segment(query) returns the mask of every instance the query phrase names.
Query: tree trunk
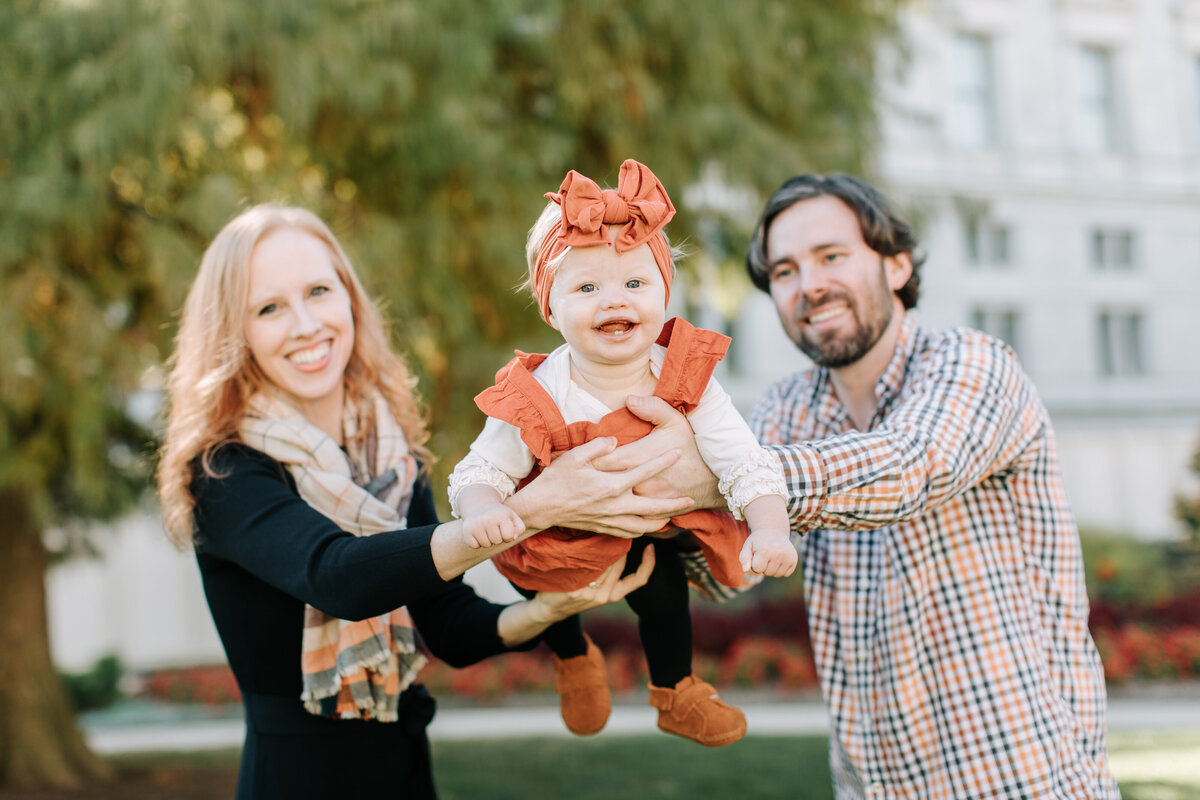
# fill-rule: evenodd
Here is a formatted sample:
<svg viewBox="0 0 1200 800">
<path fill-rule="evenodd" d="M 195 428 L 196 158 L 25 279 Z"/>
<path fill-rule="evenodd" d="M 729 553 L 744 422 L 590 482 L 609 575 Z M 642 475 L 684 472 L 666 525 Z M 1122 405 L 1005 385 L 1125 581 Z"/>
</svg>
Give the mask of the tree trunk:
<svg viewBox="0 0 1200 800">
<path fill-rule="evenodd" d="M 15 488 L 0 489 L 0 787 L 77 787 L 111 777 L 111 768 L 89 750 L 75 721 L 72 705 L 53 665 L 50 654 L 45 589 L 45 581 L 48 559 L 25 494 Z"/>
</svg>

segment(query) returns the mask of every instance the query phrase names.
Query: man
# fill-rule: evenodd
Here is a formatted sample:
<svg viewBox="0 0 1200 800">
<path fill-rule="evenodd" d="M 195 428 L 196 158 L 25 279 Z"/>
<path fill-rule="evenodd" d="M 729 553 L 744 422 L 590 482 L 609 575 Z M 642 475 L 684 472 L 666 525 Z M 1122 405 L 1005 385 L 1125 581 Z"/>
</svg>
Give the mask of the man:
<svg viewBox="0 0 1200 800">
<path fill-rule="evenodd" d="M 924 330 L 908 312 L 918 303 L 920 260 L 913 231 L 872 186 L 855 177 L 802 175 L 789 180 L 768 200 L 749 249 L 746 266 L 755 285 L 771 295 L 786 333 L 816 366 L 778 381 L 756 406 L 749 421 L 763 444 L 777 446 L 788 479 L 793 530 L 801 533 L 806 598 L 815 656 L 832 724 L 831 763 L 838 797 L 1118 797 L 1105 752 L 1105 689 L 1102 667 L 1087 628 L 1088 608 L 1077 529 L 1063 491 L 1049 418 L 1032 384 L 1004 343 L 972 330 Z"/>
</svg>

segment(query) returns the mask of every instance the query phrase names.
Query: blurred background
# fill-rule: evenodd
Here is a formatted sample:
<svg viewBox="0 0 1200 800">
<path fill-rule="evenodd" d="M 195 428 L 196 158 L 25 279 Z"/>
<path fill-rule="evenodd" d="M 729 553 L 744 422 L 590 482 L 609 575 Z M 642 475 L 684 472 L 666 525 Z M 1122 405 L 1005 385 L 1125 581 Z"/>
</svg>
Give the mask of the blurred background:
<svg viewBox="0 0 1200 800">
<path fill-rule="evenodd" d="M 420 377 L 440 483 L 483 423 L 471 400 L 513 351 L 553 348 L 557 339 L 522 293 L 524 235 L 568 168 L 614 186 L 620 161 L 632 156 L 655 169 L 680 209 L 669 231 L 686 249 L 670 310 L 735 339 L 718 375 L 744 412 L 771 382 L 805 363 L 781 332 L 772 304 L 745 279 L 741 260 L 762 200 L 796 172 L 855 171 L 881 184 L 916 223 L 927 254 L 919 316 L 930 326 L 976 326 L 1011 343 L 1039 389 L 1055 424 L 1066 487 L 1083 532 L 1095 634 L 1113 687 L 1194 681 L 1200 670 L 1200 456 L 1200 85 L 1200 0 L 841 0 L 835 3 L 633 0 L 477 3 L 454 0 L 193 0 L 4 0 L 0 8 L 0 549 L 0 785 L 71 782 L 89 760 L 76 712 L 135 701 L 224 705 L 237 701 L 191 559 L 166 543 L 149 488 L 176 315 L 208 239 L 246 205 L 275 199 L 310 207 L 329 222 L 392 322 L 394 341 Z M 698 607 L 697 645 L 718 684 L 783 693 L 815 690 L 798 580 L 774 583 L 722 608 Z M 455 676 L 435 664 L 428 679 L 446 695 L 480 700 L 550 688 L 536 664 L 508 657 Z M 642 686 L 629 621 L 615 611 L 592 622 L 596 641 L 630 657 L 617 688 Z M 484 568 L 470 579 L 500 597 L 505 588 Z"/>
</svg>

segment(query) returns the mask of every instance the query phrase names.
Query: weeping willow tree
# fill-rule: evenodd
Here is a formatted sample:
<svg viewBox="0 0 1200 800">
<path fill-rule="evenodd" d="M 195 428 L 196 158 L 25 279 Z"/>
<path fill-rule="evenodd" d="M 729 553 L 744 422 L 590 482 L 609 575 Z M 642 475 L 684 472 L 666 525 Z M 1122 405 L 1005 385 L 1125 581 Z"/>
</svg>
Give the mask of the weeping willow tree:
<svg viewBox="0 0 1200 800">
<path fill-rule="evenodd" d="M 0 786 L 76 785 L 104 777 L 108 769 L 86 749 L 50 661 L 44 600 L 45 530 L 72 520 L 110 517 L 128 507 L 145 487 L 153 425 L 132 401 L 158 390 L 175 317 L 206 241 L 242 207 L 261 200 L 284 200 L 311 207 L 332 223 L 393 320 L 396 346 L 411 355 L 433 418 L 434 448 L 451 461 L 479 422 L 469 401 L 515 344 L 534 348 L 550 336 L 527 301 L 511 291 L 521 278 L 524 233 L 568 167 L 611 183 L 624 157 L 649 163 L 675 196 L 707 171 L 761 193 L 801 168 L 862 169 L 873 145 L 873 55 L 893 27 L 887 0 L 841 0 L 835 3 L 697 0 L 683 7 L 669 0 L 499 0 L 486 4 L 456 0 L 281 0 L 148 3 L 143 0 L 14 0 L 0 5 L 0 379 L 0 737 Z M 696 235 L 698 219 L 685 205 L 672 228 L 674 236 Z"/>
</svg>

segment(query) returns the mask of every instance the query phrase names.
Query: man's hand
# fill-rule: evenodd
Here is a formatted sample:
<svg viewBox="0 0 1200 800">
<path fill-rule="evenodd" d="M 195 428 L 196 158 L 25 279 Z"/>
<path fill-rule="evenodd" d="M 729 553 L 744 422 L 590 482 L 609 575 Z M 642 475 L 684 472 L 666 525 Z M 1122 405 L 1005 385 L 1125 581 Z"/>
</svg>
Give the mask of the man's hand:
<svg viewBox="0 0 1200 800">
<path fill-rule="evenodd" d="M 647 397 L 631 396 L 627 399 L 627 408 L 637 416 L 655 425 L 655 429 L 643 438 L 618 448 L 610 454 L 593 460 L 593 465 L 600 470 L 623 471 L 645 463 L 667 450 L 678 450 L 681 456 L 674 464 L 635 485 L 634 493 L 646 497 L 669 498 L 689 497 L 693 502 L 691 510 L 698 508 L 725 508 L 725 501 L 718 491 L 716 478 L 701 457 L 695 442 L 695 437 L 687 418 L 660 398 L 652 396 Z"/>
</svg>

